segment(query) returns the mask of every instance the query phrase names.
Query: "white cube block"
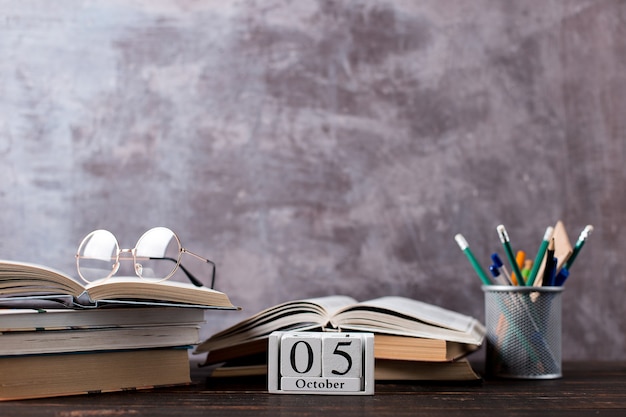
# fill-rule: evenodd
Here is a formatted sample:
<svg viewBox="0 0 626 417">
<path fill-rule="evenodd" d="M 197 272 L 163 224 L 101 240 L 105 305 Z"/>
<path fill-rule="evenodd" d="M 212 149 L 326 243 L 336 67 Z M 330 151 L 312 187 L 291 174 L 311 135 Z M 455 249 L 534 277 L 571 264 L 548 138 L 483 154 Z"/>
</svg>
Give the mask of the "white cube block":
<svg viewBox="0 0 626 417">
<path fill-rule="evenodd" d="M 322 368 L 322 376 L 327 377 L 353 377 L 357 378 L 362 376 L 363 350 L 361 337 L 349 334 L 335 333 L 337 334 L 328 334 L 324 337 L 322 347 L 322 355 L 323 359 Z"/>
<path fill-rule="evenodd" d="M 322 333 L 305 333 L 291 334 L 287 333 L 282 338 L 280 343 L 281 359 L 281 364 L 280 368 L 282 376 L 293 377 L 317 377 L 322 375 Z"/>
</svg>

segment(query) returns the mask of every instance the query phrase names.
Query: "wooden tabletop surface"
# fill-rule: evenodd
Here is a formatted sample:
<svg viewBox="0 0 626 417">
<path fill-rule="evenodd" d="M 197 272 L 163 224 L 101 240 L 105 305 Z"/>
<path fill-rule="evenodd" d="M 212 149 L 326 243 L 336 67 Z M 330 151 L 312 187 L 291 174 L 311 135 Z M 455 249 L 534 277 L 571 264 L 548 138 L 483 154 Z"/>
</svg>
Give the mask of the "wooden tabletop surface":
<svg viewBox="0 0 626 417">
<path fill-rule="evenodd" d="M 219 416 L 351 416 L 492 416 L 560 416 L 565 415 L 626 416 L 626 362 L 577 362 L 563 364 L 564 377 L 556 380 L 531 381 L 523 380 L 496 380 L 486 379 L 478 383 L 377 383 L 374 396 L 335 396 L 268 394 L 266 388 L 266 382 L 264 378 L 211 379 L 196 374 L 192 385 L 133 392 L 125 392 L 21 401 L 0 402 L 0 417 L 23 416 L 85 417 L 90 416 L 169 416 L 186 417 L 214 415 Z"/>
</svg>

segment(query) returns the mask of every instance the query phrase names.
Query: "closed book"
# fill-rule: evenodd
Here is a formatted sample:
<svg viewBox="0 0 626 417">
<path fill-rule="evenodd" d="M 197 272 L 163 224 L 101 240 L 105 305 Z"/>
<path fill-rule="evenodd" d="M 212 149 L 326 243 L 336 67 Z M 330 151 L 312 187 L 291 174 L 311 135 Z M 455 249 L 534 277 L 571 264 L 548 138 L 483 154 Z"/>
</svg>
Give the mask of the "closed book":
<svg viewBox="0 0 626 417">
<path fill-rule="evenodd" d="M 376 381 L 481 381 L 480 377 L 473 369 L 470 363 L 465 359 L 455 361 L 445 362 L 406 361 L 396 360 L 381 360 L 377 359 L 375 363 L 374 376 Z M 261 376 L 267 374 L 267 364 L 242 364 L 237 363 L 231 364 L 227 363 L 216 367 L 211 371 L 211 378 L 244 377 Z"/>
<path fill-rule="evenodd" d="M 35 398 L 87 394 L 127 390 L 135 390 L 190 383 L 190 369 L 187 349 L 149 349 L 141 350 L 94 352 L 0 357 L 0 401 Z"/>
<path fill-rule="evenodd" d="M 76 309 L 62 308 L 20 308 L 0 309 L 0 332 L 46 330 L 65 330 L 86 329 L 159 326 L 170 325 L 192 325 L 204 323 L 205 310 L 198 308 L 154 307 L 145 307 L 119 308 Z"/>
<path fill-rule="evenodd" d="M 468 360 L 462 359 L 454 361 L 444 362 L 411 361 L 391 360 L 377 360 L 375 362 L 375 379 L 378 381 L 477 381 L 481 380 L 480 376 L 474 371 Z"/>
<path fill-rule="evenodd" d="M 64 330 L 54 330 L 7 332 L 0 334 L 0 356 L 91 351 L 102 350 L 114 350 L 148 348 L 184 346 L 197 344 L 199 340 L 199 330 L 197 326 L 150 326 L 148 327 L 114 328 L 94 329 Z"/>
</svg>

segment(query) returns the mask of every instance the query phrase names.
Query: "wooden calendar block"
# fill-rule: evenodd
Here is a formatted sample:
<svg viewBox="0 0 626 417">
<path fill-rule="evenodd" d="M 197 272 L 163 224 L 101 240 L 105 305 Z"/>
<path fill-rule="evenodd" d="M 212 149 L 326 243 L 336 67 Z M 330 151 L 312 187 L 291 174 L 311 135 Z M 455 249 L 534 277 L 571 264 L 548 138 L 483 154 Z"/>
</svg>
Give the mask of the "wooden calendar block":
<svg viewBox="0 0 626 417">
<path fill-rule="evenodd" d="M 271 393 L 359 395 L 370 395 L 374 393 L 374 375 L 373 334 L 369 333 L 288 332 L 275 332 L 270 335 L 268 348 L 268 388 Z"/>
</svg>

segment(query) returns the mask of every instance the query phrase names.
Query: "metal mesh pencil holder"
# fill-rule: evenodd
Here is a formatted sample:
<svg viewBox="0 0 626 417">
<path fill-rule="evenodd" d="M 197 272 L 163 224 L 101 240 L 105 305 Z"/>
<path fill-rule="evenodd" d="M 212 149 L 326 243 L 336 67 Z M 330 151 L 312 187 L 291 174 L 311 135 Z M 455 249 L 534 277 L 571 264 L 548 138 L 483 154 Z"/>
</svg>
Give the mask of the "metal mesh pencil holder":
<svg viewBox="0 0 626 417">
<path fill-rule="evenodd" d="M 561 323 L 562 311 L 562 287 L 486 286 L 482 286 L 485 296 L 485 309 L 487 336 L 487 350 L 486 369 L 488 376 L 525 379 L 553 379 L 562 377 L 561 335 L 562 331 Z"/>
</svg>

